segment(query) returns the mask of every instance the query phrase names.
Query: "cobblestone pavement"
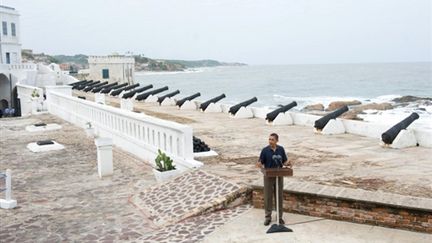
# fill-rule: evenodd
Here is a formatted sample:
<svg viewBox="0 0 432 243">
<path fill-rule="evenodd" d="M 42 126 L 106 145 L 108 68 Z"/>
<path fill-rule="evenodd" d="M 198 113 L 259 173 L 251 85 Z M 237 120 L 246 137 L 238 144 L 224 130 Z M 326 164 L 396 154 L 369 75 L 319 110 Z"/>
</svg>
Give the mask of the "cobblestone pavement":
<svg viewBox="0 0 432 243">
<path fill-rule="evenodd" d="M 150 166 L 142 161 L 118 149 L 114 148 L 114 175 L 110 178 L 100 180 L 97 175 L 96 150 L 93 140 L 86 138 L 82 130 L 50 116 L 44 115 L 36 118 L 1 121 L 0 156 L 0 171 L 8 168 L 12 170 L 13 174 L 12 180 L 14 197 L 18 202 L 18 208 L 11 210 L 0 210 L 0 239 L 5 242 L 66 241 L 123 240 L 138 238 L 145 233 L 153 230 L 151 221 L 147 220 L 128 200 L 129 196 L 136 190 L 141 190 L 147 186 L 155 183 Z M 27 143 L 43 139 L 53 139 L 66 147 L 62 150 L 42 153 L 33 153 L 26 149 Z M 61 131 L 53 131 L 42 133 L 30 133 L 25 131 L 25 126 L 42 120 L 46 123 L 60 123 L 63 127 Z"/>
<path fill-rule="evenodd" d="M 18 207 L 11 210 L 0 210 L 0 242 L 98 242 L 141 241 L 145 239 L 163 239 L 167 242 L 196 241 L 215 229 L 223 220 L 227 220 L 243 212 L 246 206 L 220 211 L 186 219 L 178 224 L 164 228 L 155 225 L 132 200 L 131 196 L 143 191 L 156 183 L 149 164 L 119 149 L 114 148 L 114 175 L 100 180 L 97 173 L 96 150 L 93 139 L 87 138 L 83 130 L 50 115 L 41 115 L 28 118 L 0 119 L 0 171 L 12 169 L 13 198 L 18 201 Z M 62 150 L 39 153 L 32 153 L 25 147 L 29 143 L 44 139 L 53 139 L 66 147 Z M 62 124 L 62 130 L 30 133 L 24 127 L 38 122 Z M 225 182 L 230 189 L 237 189 L 236 185 Z M 182 198 L 177 198 L 178 202 L 182 202 Z M 163 195 L 170 194 L 158 191 Z M 202 222 L 208 225 L 203 228 Z M 159 202 L 154 200 L 155 206 Z"/>
<path fill-rule="evenodd" d="M 244 205 L 217 211 L 195 217 L 189 218 L 174 225 L 167 227 L 165 227 L 151 234 L 151 235 L 139 238 L 137 242 L 167 243 L 174 242 L 198 242 L 204 239 L 206 235 L 210 234 L 216 229 L 238 216 L 248 211 L 252 207 L 248 205 Z"/>
<path fill-rule="evenodd" d="M 219 177 L 200 170 L 193 170 L 177 177 L 172 180 L 149 188 L 132 197 L 132 201 L 153 220 L 156 225 L 161 226 L 177 222 L 189 217 L 200 214 L 207 211 L 226 207 L 229 203 L 234 201 L 238 198 L 241 200 L 247 190 L 244 186 L 242 187 L 227 181 Z"/>
</svg>

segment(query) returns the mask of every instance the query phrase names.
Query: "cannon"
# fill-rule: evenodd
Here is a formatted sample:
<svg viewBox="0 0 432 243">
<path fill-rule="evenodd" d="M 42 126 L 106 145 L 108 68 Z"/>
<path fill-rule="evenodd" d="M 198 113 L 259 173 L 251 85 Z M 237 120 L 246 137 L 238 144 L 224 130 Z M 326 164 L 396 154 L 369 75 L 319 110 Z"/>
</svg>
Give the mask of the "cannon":
<svg viewBox="0 0 432 243">
<path fill-rule="evenodd" d="M 82 80 L 80 81 L 79 81 L 68 84 L 70 86 L 75 86 L 85 83 L 83 82 L 87 82 L 87 80 Z"/>
<path fill-rule="evenodd" d="M 149 89 L 153 88 L 153 85 L 150 84 L 150 85 L 145 86 L 138 89 L 136 89 L 127 93 L 126 93 L 121 97 L 124 99 L 130 98 L 134 96 L 137 93 L 139 93 Z"/>
<path fill-rule="evenodd" d="M 165 95 L 158 97 L 157 101 L 160 105 L 166 98 L 170 98 L 180 93 L 180 92 L 181 91 L 177 90 L 175 91 L 174 91 Z"/>
<path fill-rule="evenodd" d="M 122 91 L 126 91 L 137 87 L 141 84 L 135 84 L 131 85 L 112 91 L 110 95 L 115 96 L 119 95 Z"/>
<path fill-rule="evenodd" d="M 128 85 L 127 83 L 123 83 L 121 84 L 120 84 L 110 87 L 103 88 L 100 93 L 106 94 L 110 92 L 112 91 L 110 90 L 115 90 L 126 86 Z"/>
<path fill-rule="evenodd" d="M 85 85 L 84 85 L 77 89 L 82 90 L 83 90 L 83 91 L 89 88 L 89 87 L 93 87 L 100 83 L 100 81 L 95 81 L 89 84 Z M 82 87 L 84 88 L 81 88 Z"/>
<path fill-rule="evenodd" d="M 271 112 L 266 115 L 266 120 L 270 122 L 271 122 L 280 114 L 278 113 L 283 113 L 287 111 L 296 106 L 297 106 L 297 103 L 294 101 L 289 104 L 284 106 L 280 106 L 280 107 Z"/>
<path fill-rule="evenodd" d="M 162 92 L 168 90 L 168 86 L 164 86 L 164 87 L 157 89 L 152 90 L 138 95 L 136 98 L 137 101 L 138 99 L 138 101 L 147 99 L 150 95 L 154 95 Z"/>
<path fill-rule="evenodd" d="M 79 90 L 83 90 L 85 87 L 93 85 L 100 82 L 101 81 L 95 81 L 91 80 L 88 82 L 80 85 L 75 89 Z"/>
<path fill-rule="evenodd" d="M 250 99 L 235 105 L 230 107 L 229 112 L 230 113 L 233 115 L 235 115 L 241 107 L 246 107 L 251 104 L 257 101 L 257 99 L 258 98 L 254 97 Z"/>
<path fill-rule="evenodd" d="M 196 93 L 190 96 L 184 98 L 177 101 L 176 100 L 176 105 L 180 107 L 187 101 L 189 101 L 195 99 L 195 98 L 200 96 L 201 95 L 198 91 L 198 93 Z"/>
<path fill-rule="evenodd" d="M 105 82 L 99 83 L 95 85 L 87 87 L 84 89 L 83 90 L 84 92 L 88 92 L 94 89 L 95 88 L 97 88 L 105 85 L 109 83 L 106 81 Z"/>
<path fill-rule="evenodd" d="M 90 91 L 94 93 L 99 93 L 101 90 L 105 88 L 114 86 L 118 84 L 117 82 L 113 83 L 109 83 L 98 87 L 95 87 Z"/>
<path fill-rule="evenodd" d="M 218 96 L 208 100 L 202 103 L 199 108 L 203 111 L 205 111 L 207 108 L 211 103 L 215 103 L 226 97 L 225 94 L 222 94 Z"/>
<path fill-rule="evenodd" d="M 327 124 L 331 119 L 335 119 L 341 115 L 349 110 L 348 106 L 344 106 L 330 113 L 315 121 L 314 127 L 318 130 L 322 130 Z"/>
<path fill-rule="evenodd" d="M 381 135 L 382 141 L 386 144 L 392 144 L 394 140 L 400 132 L 401 130 L 405 129 L 412 123 L 419 118 L 419 115 L 418 114 L 414 112 L 403 120 L 392 127 L 385 132 Z"/>
</svg>

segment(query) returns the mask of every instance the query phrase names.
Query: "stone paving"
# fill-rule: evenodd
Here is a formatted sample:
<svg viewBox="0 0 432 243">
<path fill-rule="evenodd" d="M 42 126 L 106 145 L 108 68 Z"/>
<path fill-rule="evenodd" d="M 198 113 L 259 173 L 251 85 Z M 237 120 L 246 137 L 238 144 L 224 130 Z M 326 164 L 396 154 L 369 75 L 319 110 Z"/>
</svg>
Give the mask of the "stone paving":
<svg viewBox="0 0 432 243">
<path fill-rule="evenodd" d="M 223 208 L 242 203 L 247 199 L 245 195 L 248 190 L 245 186 L 242 187 L 227 181 L 219 177 L 197 169 L 183 174 L 170 181 L 156 185 L 142 191 L 138 194 L 133 196 L 131 200 L 139 208 L 158 226 L 162 226 L 171 224 L 193 216 Z"/>
<path fill-rule="evenodd" d="M 216 211 L 195 217 L 189 218 L 171 226 L 162 228 L 162 229 L 155 232 L 148 236 L 142 237 L 137 240 L 137 242 L 149 242 L 159 243 L 167 242 L 165 243 L 176 242 L 198 242 L 204 239 L 209 234 L 221 226 L 240 215 L 248 211 L 252 207 L 248 205 L 243 205 L 235 207 Z"/>
<path fill-rule="evenodd" d="M 176 222 L 179 218 L 184 220 L 167 228 L 156 225 L 141 209 L 142 205 L 132 202 L 132 196 L 155 189 L 156 182 L 152 173 L 152 167 L 147 163 L 115 147 L 113 151 L 114 175 L 100 180 L 97 173 L 95 141 L 86 137 L 83 130 L 50 115 L 41 115 L 27 118 L 0 119 L 0 171 L 10 168 L 13 174 L 13 198 L 18 201 L 18 207 L 11 210 L 0 210 L 0 242 L 98 242 L 141 241 L 145 239 L 162 239 L 167 242 L 194 242 L 211 232 L 222 223 L 246 210 L 245 206 L 231 208 L 213 213 L 202 210 L 200 214 L 195 208 L 188 208 L 201 216 L 195 217 L 181 217 L 171 220 L 168 215 L 161 214 L 165 221 Z M 40 153 L 32 153 L 26 147 L 27 143 L 44 139 L 54 139 L 65 146 L 63 150 Z M 62 124 L 62 130 L 30 133 L 24 127 L 38 122 Z M 216 188 L 222 190 L 221 194 L 215 192 L 212 195 L 231 195 L 221 188 L 236 190 L 240 187 L 204 172 L 196 171 L 201 175 L 225 186 Z M 167 191 L 159 191 L 159 196 L 170 195 L 173 188 Z M 164 205 L 163 201 L 153 201 L 154 205 Z M 176 198 L 179 204 L 184 198 Z M 224 204 L 216 199 L 217 204 Z M 162 207 L 169 212 L 170 208 Z M 207 226 L 201 225 L 204 220 Z"/>
</svg>

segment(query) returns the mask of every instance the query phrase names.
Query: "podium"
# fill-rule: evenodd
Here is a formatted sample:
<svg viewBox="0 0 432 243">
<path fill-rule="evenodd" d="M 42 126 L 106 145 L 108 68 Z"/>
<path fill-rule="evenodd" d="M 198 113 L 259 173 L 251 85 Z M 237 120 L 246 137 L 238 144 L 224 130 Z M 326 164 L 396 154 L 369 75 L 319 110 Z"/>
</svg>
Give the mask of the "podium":
<svg viewBox="0 0 432 243">
<path fill-rule="evenodd" d="M 273 224 L 267 231 L 267 233 L 286 232 L 293 232 L 292 229 L 288 228 L 283 225 L 279 224 L 280 221 L 279 216 L 279 209 L 280 211 L 279 204 L 279 189 L 278 185 L 279 177 L 286 177 L 293 176 L 293 172 L 292 168 L 284 167 L 280 168 L 261 168 L 261 171 L 265 177 L 276 177 L 276 206 L 277 220 L 277 224 Z"/>
</svg>

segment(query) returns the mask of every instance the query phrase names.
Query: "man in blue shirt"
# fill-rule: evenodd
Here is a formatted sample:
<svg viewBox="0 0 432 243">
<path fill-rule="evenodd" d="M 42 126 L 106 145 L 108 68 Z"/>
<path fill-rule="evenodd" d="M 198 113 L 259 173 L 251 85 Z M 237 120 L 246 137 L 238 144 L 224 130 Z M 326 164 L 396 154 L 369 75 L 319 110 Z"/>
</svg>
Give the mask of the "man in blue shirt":
<svg viewBox="0 0 432 243">
<path fill-rule="evenodd" d="M 275 132 L 269 135 L 269 145 L 262 149 L 259 160 L 256 164 L 258 168 L 280 168 L 284 166 L 287 166 L 291 167 L 291 165 L 288 161 L 286 153 L 282 146 L 277 145 L 278 140 L 278 136 Z M 273 207 L 273 196 L 276 195 L 276 177 L 264 177 L 264 198 L 265 218 L 264 225 L 269 225 L 271 221 L 271 215 Z M 279 177 L 278 185 L 279 199 L 279 205 L 282 206 L 283 196 L 283 177 Z M 279 210 L 279 224 L 286 224 L 282 218 L 283 210 Z"/>
</svg>

